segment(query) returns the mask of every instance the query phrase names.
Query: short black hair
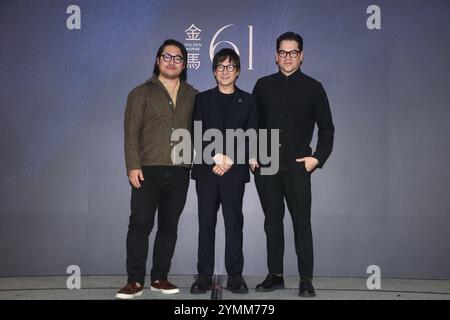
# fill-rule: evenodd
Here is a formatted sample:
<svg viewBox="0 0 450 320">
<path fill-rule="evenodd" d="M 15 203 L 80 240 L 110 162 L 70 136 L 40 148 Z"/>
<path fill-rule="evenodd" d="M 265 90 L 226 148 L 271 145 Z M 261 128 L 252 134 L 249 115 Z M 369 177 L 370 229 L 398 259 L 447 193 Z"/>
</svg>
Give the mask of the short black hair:
<svg viewBox="0 0 450 320">
<path fill-rule="evenodd" d="M 179 48 L 182 55 L 184 68 L 181 74 L 180 75 L 180 80 L 184 82 L 187 78 L 187 70 L 186 66 L 187 62 L 187 51 L 183 44 L 176 40 L 172 39 L 168 39 L 164 41 L 164 42 L 160 47 L 157 52 L 154 67 L 153 74 L 157 76 L 159 76 L 160 72 L 159 67 L 157 61 L 160 56 L 163 52 L 166 46 L 172 45 L 177 47 Z"/>
<path fill-rule="evenodd" d="M 277 38 L 276 44 L 276 48 L 277 52 L 279 50 L 281 41 L 285 40 L 296 41 L 298 44 L 299 50 L 302 51 L 303 51 L 303 38 L 298 34 L 294 32 L 289 31 L 284 33 Z"/>
<path fill-rule="evenodd" d="M 233 62 L 236 66 L 237 71 L 241 70 L 240 69 L 240 58 L 236 51 L 230 48 L 224 48 L 220 50 L 214 55 L 212 67 L 213 72 L 214 72 L 218 65 L 229 58 L 229 60 Z"/>
</svg>

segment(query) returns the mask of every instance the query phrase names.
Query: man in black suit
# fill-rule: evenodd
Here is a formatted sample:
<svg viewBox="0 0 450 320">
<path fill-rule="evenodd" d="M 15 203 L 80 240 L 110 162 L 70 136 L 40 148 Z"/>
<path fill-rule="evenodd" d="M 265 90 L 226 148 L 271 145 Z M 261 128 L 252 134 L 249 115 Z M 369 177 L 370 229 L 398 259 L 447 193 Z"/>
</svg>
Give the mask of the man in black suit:
<svg viewBox="0 0 450 320">
<path fill-rule="evenodd" d="M 226 130 L 235 132 L 256 129 L 257 122 L 256 107 L 254 97 L 234 86 L 240 71 L 240 58 L 234 50 L 226 48 L 217 52 L 213 59 L 213 72 L 217 83 L 217 87 L 201 93 L 196 96 L 193 119 L 195 128 L 198 121 L 202 122 L 202 138 L 205 131 L 216 129 L 224 140 L 218 143 L 218 148 L 208 153 L 207 142 L 203 141 L 202 146 L 196 149 L 196 158 L 193 165 L 191 177 L 196 181 L 196 188 L 198 200 L 199 241 L 197 266 L 198 275 L 196 280 L 191 287 L 191 293 L 195 294 L 204 293 L 211 288 L 214 269 L 215 230 L 219 205 L 221 205 L 224 219 L 226 243 L 225 254 L 225 263 L 228 276 L 227 289 L 234 293 L 248 293 L 248 289 L 242 274 L 244 260 L 242 248 L 243 236 L 243 220 L 242 205 L 245 185 L 249 180 L 249 140 L 230 147 L 226 140 Z M 250 167 L 256 165 L 256 160 L 252 160 Z M 239 153 L 244 153 L 243 157 L 239 157 Z"/>
<path fill-rule="evenodd" d="M 265 175 L 257 169 L 255 173 L 255 182 L 265 217 L 264 227 L 267 238 L 267 260 L 269 272 L 265 280 L 256 287 L 256 291 L 265 292 L 284 288 L 283 270 L 284 238 L 283 220 L 285 211 L 285 198 L 293 223 L 296 253 L 300 278 L 299 295 L 303 297 L 312 297 L 316 295 L 312 284 L 313 270 L 313 244 L 311 226 L 311 174 L 317 167 L 321 169 L 332 151 L 334 136 L 334 127 L 326 93 L 321 83 L 301 72 L 300 68 L 303 58 L 303 38 L 294 32 L 286 32 L 276 40 L 276 61 L 280 72 L 259 79 L 254 87 L 253 94 L 257 100 L 258 122 L 259 129 L 279 130 L 279 146 L 266 146 L 269 151 L 271 147 L 279 147 L 279 171 L 274 175 Z M 318 140 L 314 154 L 310 146 L 315 124 L 318 128 Z"/>
</svg>

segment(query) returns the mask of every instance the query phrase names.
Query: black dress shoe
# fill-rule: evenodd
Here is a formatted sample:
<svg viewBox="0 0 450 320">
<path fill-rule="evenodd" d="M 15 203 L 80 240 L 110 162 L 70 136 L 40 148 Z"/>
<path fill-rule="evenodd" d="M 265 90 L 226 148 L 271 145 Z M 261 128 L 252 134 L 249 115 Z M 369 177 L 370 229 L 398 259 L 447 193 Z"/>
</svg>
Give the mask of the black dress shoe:
<svg viewBox="0 0 450 320">
<path fill-rule="evenodd" d="M 299 290 L 299 296 L 304 297 L 315 297 L 316 295 L 315 290 L 312 284 L 312 280 L 308 278 L 305 278 L 300 281 Z"/>
<path fill-rule="evenodd" d="M 244 294 L 249 292 L 248 288 L 243 277 L 239 275 L 240 276 L 228 276 L 227 284 L 226 289 L 234 293 L 240 294 Z"/>
<path fill-rule="evenodd" d="M 212 277 L 208 276 L 206 276 L 198 275 L 196 280 L 192 285 L 190 290 L 191 294 L 203 294 L 212 289 Z"/>
<path fill-rule="evenodd" d="M 255 291 L 260 292 L 268 292 L 273 291 L 277 289 L 284 289 L 285 287 L 284 280 L 283 276 L 278 276 L 270 274 L 268 274 L 263 282 L 257 285 Z"/>
</svg>

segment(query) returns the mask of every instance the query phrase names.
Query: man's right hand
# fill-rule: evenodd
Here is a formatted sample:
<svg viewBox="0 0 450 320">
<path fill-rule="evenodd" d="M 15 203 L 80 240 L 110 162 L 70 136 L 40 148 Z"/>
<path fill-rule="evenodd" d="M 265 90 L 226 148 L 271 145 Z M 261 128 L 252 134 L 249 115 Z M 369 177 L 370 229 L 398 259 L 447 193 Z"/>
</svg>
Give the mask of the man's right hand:
<svg viewBox="0 0 450 320">
<path fill-rule="evenodd" d="M 216 165 L 215 167 L 219 167 L 221 172 L 222 170 L 224 174 L 225 173 L 230 169 L 233 164 L 233 161 L 226 155 L 225 155 L 218 153 L 213 158 L 214 161 Z"/>
<path fill-rule="evenodd" d="M 143 173 L 141 169 L 135 169 L 129 171 L 128 176 L 130 182 L 135 188 L 139 188 L 141 187 L 140 180 L 144 182 L 144 178 Z"/>
</svg>

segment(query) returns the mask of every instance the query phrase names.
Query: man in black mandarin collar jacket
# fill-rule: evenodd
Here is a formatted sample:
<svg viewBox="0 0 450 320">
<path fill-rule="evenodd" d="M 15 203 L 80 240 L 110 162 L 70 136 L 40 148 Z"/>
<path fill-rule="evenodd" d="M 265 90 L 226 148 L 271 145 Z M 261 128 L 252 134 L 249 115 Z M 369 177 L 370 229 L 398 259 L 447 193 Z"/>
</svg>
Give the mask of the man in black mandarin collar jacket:
<svg viewBox="0 0 450 320">
<path fill-rule="evenodd" d="M 333 148 L 334 130 L 331 113 L 326 93 L 321 83 L 301 72 L 300 68 L 303 58 L 303 40 L 300 35 L 292 32 L 286 32 L 277 39 L 276 61 L 280 72 L 259 79 L 254 87 L 253 94 L 257 101 L 258 129 L 279 130 L 279 146 L 271 146 L 269 138 L 268 150 L 279 147 L 279 171 L 274 175 L 265 175 L 257 169 L 255 173 L 255 181 L 265 217 L 264 226 L 267 238 L 267 258 L 269 273 L 264 281 L 256 287 L 256 291 L 268 291 L 284 288 L 283 271 L 284 238 L 283 221 L 285 211 L 284 204 L 285 199 L 292 218 L 295 238 L 295 245 L 300 276 L 299 295 L 305 297 L 316 296 L 312 285 L 313 269 L 313 245 L 311 227 L 311 173 L 317 168 L 323 167 Z M 314 153 L 310 146 L 315 125 L 318 127 L 318 141 Z"/>
</svg>

